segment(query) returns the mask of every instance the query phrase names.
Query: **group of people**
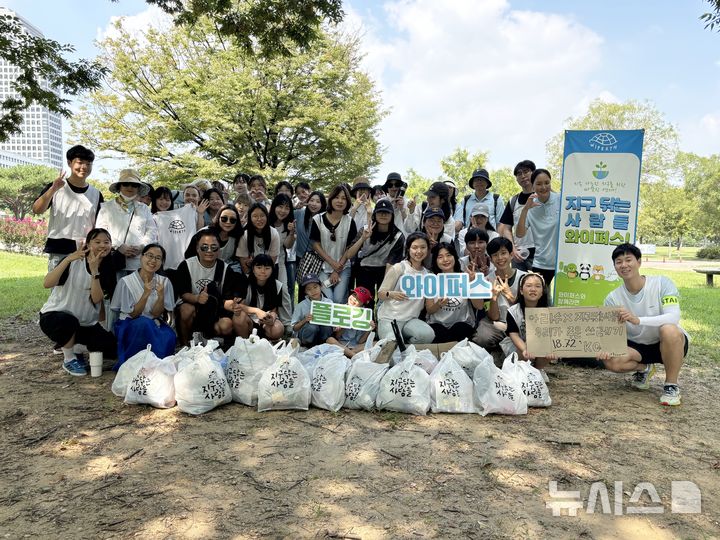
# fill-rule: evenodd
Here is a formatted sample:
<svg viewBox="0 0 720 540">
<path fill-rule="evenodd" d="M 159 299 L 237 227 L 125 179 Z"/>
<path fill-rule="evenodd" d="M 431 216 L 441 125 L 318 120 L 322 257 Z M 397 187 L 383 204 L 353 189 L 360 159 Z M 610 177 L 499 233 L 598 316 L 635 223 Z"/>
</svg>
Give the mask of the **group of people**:
<svg viewBox="0 0 720 540">
<path fill-rule="evenodd" d="M 549 306 L 548 289 L 555 271 L 560 195 L 552 190 L 550 172 L 524 159 L 513 170 L 521 191 L 507 202 L 493 192 L 488 170 L 476 169 L 468 180 L 472 193 L 458 200 L 458 188 L 452 180 L 432 182 L 421 204 L 405 196 L 407 186 L 399 173 L 389 173 L 383 185 L 371 186 L 366 176 L 335 185 L 327 195 L 305 183 L 280 182 L 270 191 L 262 175 L 237 174 L 231 185 L 199 179 L 178 191 L 146 184 L 135 170 L 125 169 L 109 188 L 114 198 L 105 201 L 101 193 L 87 182 L 95 159 L 92 151 L 78 144 L 67 151 L 69 175 L 62 174 L 42 191 L 32 207 L 35 214 L 50 212 L 45 250 L 49 258 L 45 287 L 53 289 L 40 314 L 40 327 L 64 354 L 63 368 L 72 375 L 87 374 L 80 350 L 100 351 L 117 361 L 116 367 L 149 344 L 160 358 L 173 353 L 178 344 L 187 344 L 194 332 L 220 337 L 249 336 L 253 330 L 272 341 L 294 336 L 307 348 L 324 342 L 339 345 L 350 358 L 362 348 L 370 332 L 316 324 L 310 303 L 325 302 L 373 310 L 371 326 L 380 338 L 394 339 L 396 329 L 407 343 L 435 343 L 470 339 L 488 350 L 514 351 L 541 369 L 554 357 L 536 358 L 525 347 L 524 308 Z M 666 280 L 651 290 L 660 295 L 660 313 L 636 313 L 633 309 L 654 310 L 657 303 L 636 301 L 636 296 L 649 288 L 642 276 L 619 271 L 631 255 L 641 261 L 636 246 L 623 245 L 612 254 L 627 296 L 610 296 L 607 301 L 619 306 L 632 338 L 627 359 L 598 354 L 609 370 L 634 372 L 639 388 L 647 384 L 655 361 L 666 363 L 667 382 L 680 400 L 676 377 L 688 343 L 670 347 L 665 341 L 666 326 L 680 327 L 676 288 Z M 409 298 L 401 287 L 402 276 L 466 272 L 471 283 L 481 273 L 493 288 L 489 301 L 465 298 Z M 637 335 L 629 330 L 632 325 L 643 329 Z M 651 350 L 636 344 L 659 346 Z"/>
</svg>

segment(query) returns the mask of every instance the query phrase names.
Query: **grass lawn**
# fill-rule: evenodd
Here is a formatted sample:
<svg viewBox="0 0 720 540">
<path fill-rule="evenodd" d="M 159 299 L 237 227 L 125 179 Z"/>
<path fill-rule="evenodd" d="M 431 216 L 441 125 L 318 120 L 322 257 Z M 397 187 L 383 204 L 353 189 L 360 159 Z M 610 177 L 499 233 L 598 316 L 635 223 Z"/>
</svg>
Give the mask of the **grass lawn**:
<svg viewBox="0 0 720 540">
<path fill-rule="evenodd" d="M 709 360 L 720 365 L 720 350 L 718 346 L 718 331 L 716 326 L 720 321 L 720 287 L 710 289 L 705 286 L 705 276 L 692 271 L 663 271 L 645 268 L 642 272 L 649 275 L 667 275 L 678 287 L 681 294 L 682 325 L 691 336 L 692 340 L 690 358 L 702 363 Z M 41 286 L 47 267 L 47 258 L 4 252 L 0 252 L 0 318 L 18 317 L 23 320 L 33 320 L 49 295 L 49 291 Z"/>
<path fill-rule="evenodd" d="M 674 245 L 669 250 L 667 245 L 656 245 L 656 254 L 651 254 L 643 253 L 643 259 L 647 261 L 681 261 L 701 261 L 706 259 L 697 259 L 697 251 L 701 248 L 695 247 L 690 247 L 684 246 L 678 251 Z"/>
</svg>

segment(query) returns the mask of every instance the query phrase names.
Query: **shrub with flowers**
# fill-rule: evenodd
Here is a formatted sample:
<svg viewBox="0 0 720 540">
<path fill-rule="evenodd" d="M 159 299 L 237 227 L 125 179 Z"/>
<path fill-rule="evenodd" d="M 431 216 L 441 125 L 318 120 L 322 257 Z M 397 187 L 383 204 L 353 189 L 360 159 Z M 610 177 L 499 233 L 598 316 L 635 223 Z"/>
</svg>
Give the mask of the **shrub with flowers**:
<svg viewBox="0 0 720 540">
<path fill-rule="evenodd" d="M 23 253 L 37 253 L 41 252 L 44 246 L 47 235 L 47 222 L 43 220 L 33 220 L 29 218 L 18 219 L 10 217 L 0 218 L 0 244 L 2 244 L 2 249 L 13 251 L 19 251 Z"/>
</svg>

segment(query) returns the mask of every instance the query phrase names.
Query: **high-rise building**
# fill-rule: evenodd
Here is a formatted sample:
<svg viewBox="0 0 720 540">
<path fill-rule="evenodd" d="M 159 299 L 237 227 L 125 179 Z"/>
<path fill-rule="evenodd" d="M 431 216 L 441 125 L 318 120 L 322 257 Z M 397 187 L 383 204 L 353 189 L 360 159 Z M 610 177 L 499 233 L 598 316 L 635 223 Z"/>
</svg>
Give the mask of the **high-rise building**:
<svg viewBox="0 0 720 540">
<path fill-rule="evenodd" d="M 20 164 L 43 164 L 56 168 L 61 168 L 64 163 L 62 148 L 62 116 L 42 106 L 34 103 L 24 113 L 24 118 L 21 127 L 21 133 L 13 135 L 5 142 L 0 144 L 0 167 L 8 167 Z M 19 68 L 0 58 L 0 103 L 9 96 L 17 95 L 12 88 L 12 84 L 16 79 L 20 72 Z M 4 7 L 0 7 L 0 15 L 14 15 L 19 19 L 25 31 L 34 36 L 43 37 L 43 34 L 23 17 Z M 43 88 L 48 89 L 49 85 L 43 81 Z"/>
</svg>

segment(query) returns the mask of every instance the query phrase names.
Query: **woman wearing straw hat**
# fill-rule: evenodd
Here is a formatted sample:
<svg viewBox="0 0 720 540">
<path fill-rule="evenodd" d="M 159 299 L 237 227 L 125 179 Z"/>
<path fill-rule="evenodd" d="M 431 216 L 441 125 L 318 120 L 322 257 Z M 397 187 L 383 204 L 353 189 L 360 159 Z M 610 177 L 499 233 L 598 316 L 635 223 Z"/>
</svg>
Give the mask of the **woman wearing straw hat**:
<svg viewBox="0 0 720 540">
<path fill-rule="evenodd" d="M 139 173 L 132 169 L 125 169 L 120 172 L 118 180 L 109 186 L 109 190 L 118 196 L 103 203 L 97 217 L 96 226 L 108 230 L 113 240 L 113 248 L 124 256 L 124 261 L 119 257 L 113 257 L 119 279 L 140 268 L 140 255 L 144 246 L 157 241 L 157 227 L 149 207 L 136 199 L 141 194 L 146 194 L 150 188 L 141 181 Z"/>
</svg>

